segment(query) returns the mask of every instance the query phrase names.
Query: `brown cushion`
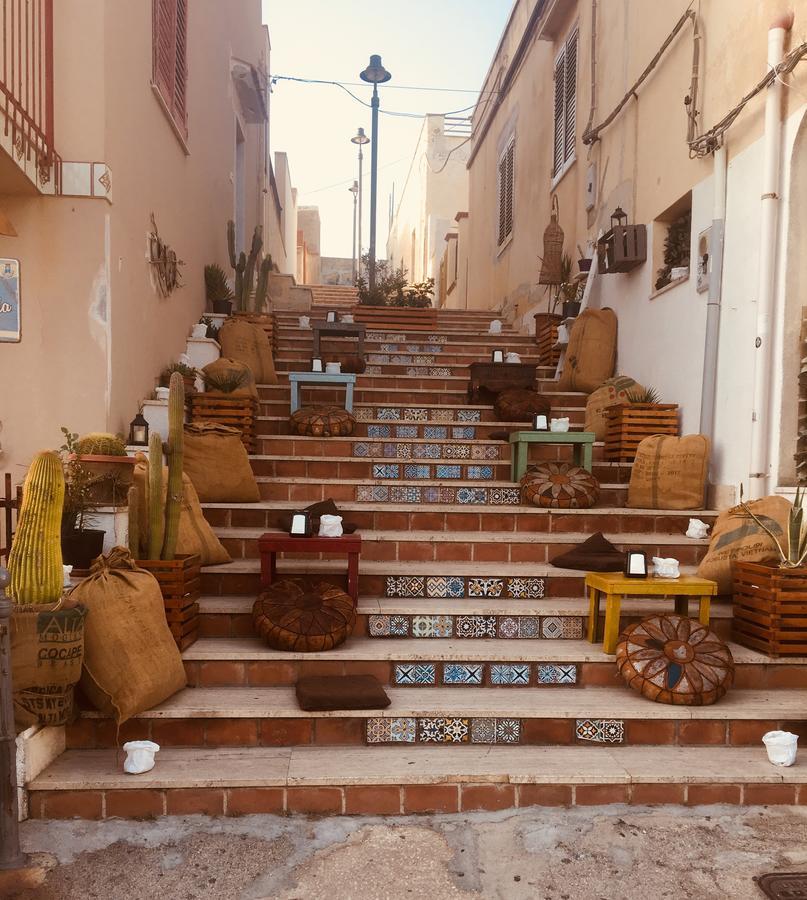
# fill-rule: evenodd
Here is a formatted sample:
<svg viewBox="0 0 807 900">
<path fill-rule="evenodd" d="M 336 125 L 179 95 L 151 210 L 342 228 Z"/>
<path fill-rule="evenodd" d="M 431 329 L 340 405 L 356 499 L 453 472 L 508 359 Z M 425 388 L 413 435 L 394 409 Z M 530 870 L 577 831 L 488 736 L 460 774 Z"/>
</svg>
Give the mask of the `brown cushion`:
<svg viewBox="0 0 807 900">
<path fill-rule="evenodd" d="M 314 406 L 300 409 L 290 415 L 290 426 L 292 434 L 315 436 L 319 437 L 342 436 L 348 436 L 352 434 L 355 426 L 355 420 L 352 414 L 341 408 L 325 406 Z"/>
<path fill-rule="evenodd" d="M 366 370 L 366 362 L 364 357 L 357 354 L 344 354 L 335 358 L 335 361 L 341 362 L 341 372 L 344 374 L 363 374 Z"/>
<path fill-rule="evenodd" d="M 378 680 L 372 675 L 357 675 L 355 676 L 312 676 L 301 678 L 297 681 L 296 692 L 298 703 L 301 709 L 308 711 L 345 710 L 360 709 L 385 709 L 392 702 Z"/>
<path fill-rule="evenodd" d="M 319 520 L 324 515 L 330 515 L 337 516 L 342 515 L 331 497 L 323 501 L 318 501 L 304 508 L 310 515 L 313 530 L 314 534 L 318 534 L 319 528 Z M 292 512 L 283 512 L 280 517 L 280 527 L 287 532 L 290 530 L 292 522 Z M 344 534 L 351 534 L 355 532 L 357 528 L 355 524 L 345 522 L 343 518 L 342 526 Z"/>
<path fill-rule="evenodd" d="M 352 598 L 339 588 L 327 582 L 320 582 L 310 585 L 290 580 L 284 580 L 271 585 L 256 599 L 253 609 L 253 623 L 258 634 L 265 639 L 269 646 L 279 650 L 302 652 L 315 652 L 329 650 L 343 643 L 352 632 L 356 620 L 355 606 Z"/>
<path fill-rule="evenodd" d="M 551 560 L 552 565 L 562 568 L 596 572 L 620 572 L 624 570 L 625 554 L 620 551 L 599 532 L 598 532 L 571 550 Z"/>
<path fill-rule="evenodd" d="M 720 699 L 734 683 L 734 665 L 731 651 L 718 636 L 695 620 L 676 615 L 656 615 L 629 626 L 622 634 L 616 649 L 617 668 L 629 686 L 651 700 L 674 705 L 710 705 Z"/>
<path fill-rule="evenodd" d="M 532 422 L 535 415 L 539 414 L 549 416 L 551 407 L 548 399 L 532 389 L 512 388 L 499 393 L 494 402 L 494 411 L 499 421 Z"/>
<path fill-rule="evenodd" d="M 523 500 L 538 507 L 563 509 L 574 508 L 584 509 L 592 507 L 597 501 L 599 494 L 599 484 L 596 478 L 584 468 L 557 462 L 543 462 L 532 467 L 521 480 Z"/>
<path fill-rule="evenodd" d="M 502 441 L 508 442 L 511 432 L 507 430 L 495 430 L 490 432 L 489 439 L 493 440 Z"/>
</svg>

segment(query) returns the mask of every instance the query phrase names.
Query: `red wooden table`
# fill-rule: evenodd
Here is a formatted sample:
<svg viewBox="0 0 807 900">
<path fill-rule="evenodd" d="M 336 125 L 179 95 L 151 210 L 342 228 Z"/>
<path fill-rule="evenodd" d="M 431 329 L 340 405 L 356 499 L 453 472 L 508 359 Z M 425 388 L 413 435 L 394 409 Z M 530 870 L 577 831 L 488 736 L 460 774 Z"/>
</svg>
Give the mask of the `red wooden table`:
<svg viewBox="0 0 807 900">
<path fill-rule="evenodd" d="M 358 601 L 358 580 L 359 558 L 361 551 L 361 536 L 357 534 L 345 535 L 338 537 L 302 537 L 288 534 L 284 532 L 266 532 L 259 538 L 258 543 L 261 561 L 261 580 L 263 586 L 269 586 L 277 577 L 276 559 L 277 553 L 343 553 L 348 555 L 348 592 L 354 601 Z"/>
</svg>

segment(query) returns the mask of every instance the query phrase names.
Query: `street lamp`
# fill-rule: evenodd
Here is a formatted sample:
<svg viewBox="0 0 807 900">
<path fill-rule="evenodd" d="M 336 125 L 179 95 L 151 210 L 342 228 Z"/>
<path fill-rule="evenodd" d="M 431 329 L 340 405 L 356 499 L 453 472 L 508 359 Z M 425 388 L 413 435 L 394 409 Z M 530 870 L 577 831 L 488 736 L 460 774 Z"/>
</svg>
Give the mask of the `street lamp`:
<svg viewBox="0 0 807 900">
<path fill-rule="evenodd" d="M 362 173 L 363 157 L 363 146 L 369 143 L 370 139 L 366 135 L 363 128 L 359 127 L 355 136 L 350 141 L 358 146 L 358 237 L 357 244 L 358 250 L 359 272 L 362 253 L 362 227 L 363 205 L 363 177 Z"/>
<path fill-rule="evenodd" d="M 356 285 L 357 267 L 356 251 L 357 245 L 357 237 L 356 233 L 357 223 L 357 195 L 359 192 L 359 183 L 355 179 L 352 185 L 348 190 L 353 194 L 353 220 L 352 239 L 353 243 L 352 256 L 352 284 Z"/>
<path fill-rule="evenodd" d="M 377 85 L 389 81 L 392 76 L 383 66 L 380 55 L 371 55 L 368 67 L 360 73 L 360 77 L 363 81 L 373 84 L 372 109 L 371 183 L 370 216 L 369 273 L 369 289 L 373 290 L 375 286 L 376 252 L 376 206 L 378 155 L 378 120 L 379 100 Z"/>
</svg>

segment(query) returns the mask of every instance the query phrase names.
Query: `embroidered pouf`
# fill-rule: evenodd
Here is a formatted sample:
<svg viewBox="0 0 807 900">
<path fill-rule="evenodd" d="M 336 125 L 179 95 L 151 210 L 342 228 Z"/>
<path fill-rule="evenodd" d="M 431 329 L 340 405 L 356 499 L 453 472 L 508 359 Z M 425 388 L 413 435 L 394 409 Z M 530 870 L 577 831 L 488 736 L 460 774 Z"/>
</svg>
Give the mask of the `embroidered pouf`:
<svg viewBox="0 0 807 900">
<path fill-rule="evenodd" d="M 656 615 L 627 627 L 621 636 L 616 649 L 617 668 L 629 686 L 651 700 L 665 704 L 701 706 L 713 704 L 723 696 L 734 683 L 734 665 L 731 652 L 727 645 L 707 627 L 692 619 L 676 615 Z M 669 587 L 674 594 L 674 581 Z"/>
<path fill-rule="evenodd" d="M 355 419 L 352 414 L 341 408 L 325 406 L 314 406 L 300 409 L 291 414 L 289 422 L 292 434 L 312 436 L 316 437 L 347 436 L 352 435 L 355 425 Z"/>
<path fill-rule="evenodd" d="M 283 580 L 273 584 L 258 596 L 253 607 L 253 622 L 256 632 L 274 649 L 299 652 L 315 652 L 329 650 L 342 644 L 353 631 L 356 618 L 355 606 L 351 597 L 339 588 L 327 582 L 321 582 L 311 585 L 289 580 Z"/>
<path fill-rule="evenodd" d="M 525 422 L 532 422 L 535 415 L 544 415 L 549 416 L 551 407 L 549 401 L 542 395 L 534 390 L 518 388 L 510 388 L 499 393 L 494 402 L 494 410 L 498 421 Z"/>
<path fill-rule="evenodd" d="M 538 507 L 562 509 L 584 509 L 592 507 L 597 501 L 599 494 L 599 484 L 596 478 L 584 468 L 565 463 L 553 462 L 543 462 L 531 467 L 521 480 L 522 494 L 524 501 Z"/>
</svg>

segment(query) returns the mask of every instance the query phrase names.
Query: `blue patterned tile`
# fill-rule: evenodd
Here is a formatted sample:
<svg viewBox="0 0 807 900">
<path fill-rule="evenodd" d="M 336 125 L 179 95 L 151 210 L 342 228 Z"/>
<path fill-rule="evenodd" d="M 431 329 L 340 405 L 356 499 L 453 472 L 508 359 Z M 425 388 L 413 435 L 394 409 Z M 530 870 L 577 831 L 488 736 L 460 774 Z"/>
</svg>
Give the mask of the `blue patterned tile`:
<svg viewBox="0 0 807 900">
<path fill-rule="evenodd" d="M 429 479 L 431 476 L 431 469 L 429 465 L 419 464 L 407 464 L 404 468 L 404 479 Z"/>
<path fill-rule="evenodd" d="M 391 443 L 384 443 L 382 450 L 382 454 L 384 458 L 397 458 L 397 444 Z"/>
<path fill-rule="evenodd" d="M 461 465 L 456 465 L 438 464 L 435 468 L 435 477 L 438 479 L 460 479 L 462 476 Z"/>
<path fill-rule="evenodd" d="M 470 445 L 466 444 L 447 444 L 442 446 L 442 455 L 447 459 L 466 459 L 470 458 Z"/>
<path fill-rule="evenodd" d="M 406 372 L 407 376 L 416 377 L 421 377 L 429 375 L 429 369 L 424 366 L 411 366 L 406 368 Z"/>
<path fill-rule="evenodd" d="M 367 426 L 368 437 L 373 438 L 387 438 L 391 437 L 391 426 L 385 425 L 372 424 Z M 355 452 L 354 455 L 358 455 Z"/>
<path fill-rule="evenodd" d="M 442 353 L 444 347 L 434 344 L 426 344 L 422 346 L 423 352 L 431 354 Z"/>
<path fill-rule="evenodd" d="M 515 577 L 507 579 L 506 597 L 517 599 L 542 599 L 545 594 L 545 579 L 538 577 L 526 577 L 520 578 Z"/>
<path fill-rule="evenodd" d="M 441 459 L 441 446 L 438 444 L 414 444 L 414 457 L 418 459 Z"/>
<path fill-rule="evenodd" d="M 448 430 L 447 426 L 426 425 L 424 428 L 424 438 L 428 440 L 445 440 L 448 436 Z"/>
<path fill-rule="evenodd" d="M 398 352 L 398 344 L 381 343 L 379 350 L 383 353 Z"/>
<path fill-rule="evenodd" d="M 452 438 L 459 440 L 475 440 L 476 428 L 473 426 L 454 426 L 452 429 Z"/>
<path fill-rule="evenodd" d="M 453 635 L 454 617 L 449 615 L 416 615 L 411 617 L 411 631 L 413 637 L 422 638 L 447 638 Z"/>
<path fill-rule="evenodd" d="M 380 420 L 401 420 L 400 410 L 399 408 L 389 407 L 379 407 L 376 412 L 376 418 Z"/>
<path fill-rule="evenodd" d="M 490 678 L 491 684 L 496 685 L 521 686 L 530 684 L 530 666 L 526 663 L 521 663 L 517 664 L 490 664 Z"/>
<path fill-rule="evenodd" d="M 481 685 L 483 681 L 484 668 L 483 664 L 456 663 L 451 663 L 447 662 L 443 664 L 443 683 L 447 685 Z"/>
<path fill-rule="evenodd" d="M 390 497 L 389 488 L 385 486 L 367 485 L 358 485 L 356 489 L 356 499 L 360 502 L 374 502 L 378 503 L 389 502 Z"/>
<path fill-rule="evenodd" d="M 434 663 L 421 663 L 417 664 L 403 663 L 395 665 L 395 681 L 396 685 L 434 685 L 436 682 L 436 667 Z"/>
<path fill-rule="evenodd" d="M 425 577 L 421 576 L 387 576 L 385 586 L 385 596 L 391 598 L 400 598 L 425 597 Z"/>
<path fill-rule="evenodd" d="M 368 718 L 366 723 L 367 743 L 415 743 L 416 737 L 416 718 Z"/>
<path fill-rule="evenodd" d="M 464 422 L 481 422 L 481 410 L 477 409 L 459 409 L 457 412 L 457 421 Z"/>
<path fill-rule="evenodd" d="M 496 744 L 496 718 L 473 718 L 471 726 L 471 743 L 478 744 Z"/>
<path fill-rule="evenodd" d="M 439 504 L 452 504 L 456 502 L 456 488 L 445 486 L 429 486 L 424 488 L 424 502 Z"/>
<path fill-rule="evenodd" d="M 400 439 L 410 439 L 418 437 L 418 425 L 398 425 L 396 428 L 396 437 Z"/>
<path fill-rule="evenodd" d="M 498 621 L 498 637 L 501 639 L 514 639 L 518 637 L 518 617 L 512 616 L 499 616 Z"/>
<path fill-rule="evenodd" d="M 422 502 L 421 488 L 414 486 L 395 486 L 390 488 L 390 501 L 402 503 L 417 503 Z"/>
<path fill-rule="evenodd" d="M 470 505 L 487 503 L 488 497 L 487 489 L 483 488 L 461 488 L 457 490 L 457 504 L 463 504 Z"/>
<path fill-rule="evenodd" d="M 455 636 L 459 638 L 496 638 L 496 616 L 468 615 L 466 616 L 457 616 L 455 620 Z"/>
<path fill-rule="evenodd" d="M 409 617 L 405 615 L 390 615 L 389 635 L 392 636 L 404 637 L 409 635 Z"/>
<path fill-rule="evenodd" d="M 470 479 L 480 480 L 493 478 L 493 468 L 490 466 L 484 466 L 472 465 L 467 467 L 467 477 Z"/>
<path fill-rule="evenodd" d="M 426 576 L 426 596 L 438 598 L 463 598 L 465 595 L 465 579 L 461 576 Z"/>
<path fill-rule="evenodd" d="M 577 664 L 537 664 L 537 684 L 575 684 L 577 681 Z"/>
<path fill-rule="evenodd" d="M 392 479 L 396 479 L 400 477 L 400 466 L 396 464 L 373 464 L 372 471 L 372 478 Z"/>
<path fill-rule="evenodd" d="M 375 353 L 373 354 L 368 354 L 367 358 L 367 362 L 373 364 L 389 364 L 389 355 L 385 353 Z"/>
<path fill-rule="evenodd" d="M 366 458 L 371 455 L 370 446 L 369 442 L 355 442 L 353 445 L 352 452 L 354 457 Z"/>
<path fill-rule="evenodd" d="M 555 616 L 544 617 L 541 624 L 541 636 L 546 639 L 560 639 L 563 635 L 563 622 L 561 617 Z"/>
<path fill-rule="evenodd" d="M 541 636 L 540 621 L 539 616 L 519 616 L 518 637 L 524 639 L 536 639 Z"/>
</svg>

